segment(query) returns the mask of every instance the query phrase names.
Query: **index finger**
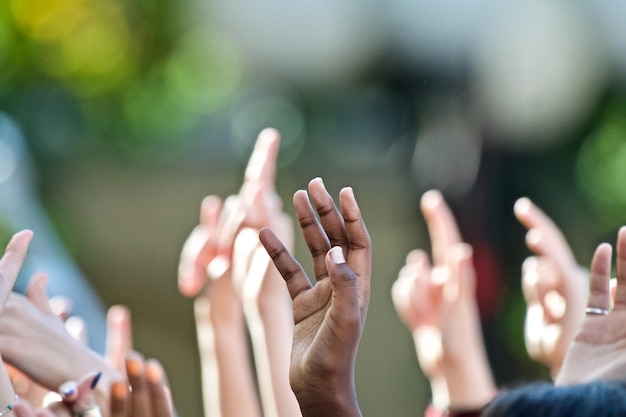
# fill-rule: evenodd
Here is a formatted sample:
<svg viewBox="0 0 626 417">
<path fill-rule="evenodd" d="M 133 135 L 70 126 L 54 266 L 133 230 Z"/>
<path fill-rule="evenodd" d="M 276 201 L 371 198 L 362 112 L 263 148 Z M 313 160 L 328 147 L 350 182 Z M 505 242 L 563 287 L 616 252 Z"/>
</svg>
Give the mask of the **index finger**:
<svg viewBox="0 0 626 417">
<path fill-rule="evenodd" d="M 273 188 L 276 175 L 276 165 L 280 141 L 280 134 L 276 129 L 270 128 L 265 128 L 259 135 L 245 172 L 245 182 L 251 181 L 258 182 Z"/>
<path fill-rule="evenodd" d="M 10 241 L 7 246 L 4 254 L 0 260 L 0 312 L 3 307 L 11 291 L 23 264 L 29 244 L 33 236 L 33 232 L 29 230 L 25 230 L 15 234 Z"/>
<path fill-rule="evenodd" d="M 514 206 L 514 212 L 516 217 L 529 231 L 527 238 L 527 243 L 530 249 L 539 255 L 551 257 L 556 262 L 559 267 L 563 267 L 569 264 L 575 264 L 575 259 L 571 250 L 565 238 L 559 229 L 549 216 L 548 216 L 528 198 L 524 197 L 517 200 Z"/>
<path fill-rule="evenodd" d="M 285 281 L 292 300 L 296 298 L 301 293 L 312 288 L 311 284 L 300 264 L 295 260 L 276 236 L 269 228 L 263 228 L 259 233 L 259 238 L 280 273 Z"/>
<path fill-rule="evenodd" d="M 430 234 L 433 257 L 434 264 L 442 264 L 446 262 L 449 257 L 450 248 L 455 244 L 462 242 L 461 236 L 453 214 L 438 190 L 430 190 L 423 195 L 421 201 L 421 208 Z"/>
</svg>

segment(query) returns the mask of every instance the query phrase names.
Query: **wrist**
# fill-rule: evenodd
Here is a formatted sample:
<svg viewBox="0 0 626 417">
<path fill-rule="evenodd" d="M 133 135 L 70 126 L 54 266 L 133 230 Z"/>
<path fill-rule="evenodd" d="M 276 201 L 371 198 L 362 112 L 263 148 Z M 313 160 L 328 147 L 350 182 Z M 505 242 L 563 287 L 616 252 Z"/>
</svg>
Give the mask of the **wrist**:
<svg viewBox="0 0 626 417">
<path fill-rule="evenodd" d="M 325 417 L 329 416 L 338 417 L 362 417 L 356 397 L 356 395 L 354 391 L 348 393 L 335 391 L 336 392 L 325 392 L 321 396 L 319 392 L 296 395 L 302 413 L 302 417 Z"/>
</svg>

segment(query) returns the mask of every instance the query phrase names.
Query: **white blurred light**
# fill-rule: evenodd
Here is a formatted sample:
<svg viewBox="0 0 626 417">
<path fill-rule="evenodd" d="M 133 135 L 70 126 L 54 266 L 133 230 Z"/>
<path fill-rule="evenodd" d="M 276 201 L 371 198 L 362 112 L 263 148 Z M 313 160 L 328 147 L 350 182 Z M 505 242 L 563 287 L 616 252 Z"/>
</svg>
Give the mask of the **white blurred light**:
<svg viewBox="0 0 626 417">
<path fill-rule="evenodd" d="M 217 0 L 212 2 L 210 12 L 216 24 L 222 25 L 227 32 L 242 43 L 254 65 L 255 69 L 267 70 L 291 80 L 309 86 L 334 86 L 347 84 L 365 68 L 381 51 L 384 40 L 384 29 L 377 22 L 373 3 L 356 0 L 303 0 L 295 2 L 286 0 L 265 1 L 241 0 Z"/>
<path fill-rule="evenodd" d="M 492 137 L 516 148 L 544 147 L 562 139 L 588 117 L 608 79 L 607 59 L 595 29 L 589 18 L 573 2 L 532 0 L 520 2 L 511 2 L 498 6 L 494 3 L 494 12 L 486 22 L 477 39 L 473 65 L 477 91 L 489 126 L 495 132 Z"/>
<path fill-rule="evenodd" d="M 480 163 L 481 151 L 481 140 L 473 126 L 458 115 L 450 114 L 431 121 L 423 126 L 418 136 L 412 163 L 412 174 L 419 187 L 423 189 L 435 188 L 441 190 L 454 197 L 462 197 L 470 191 L 476 179 Z"/>
<path fill-rule="evenodd" d="M 281 134 L 280 157 L 279 166 L 285 166 L 298 156 L 304 145 L 305 131 L 305 121 L 304 116 L 296 104 L 286 97 L 278 94 L 270 94 L 247 99 L 235 109 L 231 122 L 235 150 L 242 159 L 246 159 L 259 132 L 266 127 L 275 127 Z"/>
</svg>

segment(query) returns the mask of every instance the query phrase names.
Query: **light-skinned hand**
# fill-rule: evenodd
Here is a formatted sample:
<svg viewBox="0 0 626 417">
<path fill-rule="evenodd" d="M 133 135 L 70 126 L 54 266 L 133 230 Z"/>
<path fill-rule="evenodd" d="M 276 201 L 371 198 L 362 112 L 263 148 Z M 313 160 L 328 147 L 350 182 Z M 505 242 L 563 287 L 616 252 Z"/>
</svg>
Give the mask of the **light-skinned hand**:
<svg viewBox="0 0 626 417">
<path fill-rule="evenodd" d="M 528 198 L 521 198 L 515 203 L 514 212 L 519 221 L 528 229 L 526 239 L 527 247 L 537 255 L 525 259 L 522 269 L 522 287 L 527 306 L 525 325 L 525 341 L 527 350 L 531 358 L 549 367 L 553 380 L 558 373 L 568 348 L 584 316 L 585 305 L 588 292 L 588 271 L 577 264 L 571 249 L 562 233 L 552 220 Z"/>
<path fill-rule="evenodd" d="M 489 402 L 495 393 L 495 386 L 484 348 L 475 291 L 476 276 L 472 261 L 472 247 L 461 242 L 461 236 L 452 213 L 439 192 L 435 190 L 423 194 L 421 208 L 430 234 L 433 257 L 432 266 L 426 251 L 413 250 L 407 257 L 406 263 L 392 289 L 392 296 L 397 312 L 413 336 L 420 366 L 425 376 L 430 380 L 434 406 L 442 410 L 453 408 L 457 410 L 479 409 Z"/>
<path fill-rule="evenodd" d="M 556 380 L 556 385 L 568 385 L 588 382 L 598 380 L 623 380 L 626 373 L 626 227 L 622 226 L 618 232 L 617 243 L 617 281 L 613 309 L 609 312 L 611 305 L 610 279 L 612 250 L 611 245 L 604 243 L 598 246 L 592 259 L 587 307 L 609 313 L 605 315 L 599 314 L 587 314 L 577 332 L 568 350 L 560 372 Z"/>
</svg>

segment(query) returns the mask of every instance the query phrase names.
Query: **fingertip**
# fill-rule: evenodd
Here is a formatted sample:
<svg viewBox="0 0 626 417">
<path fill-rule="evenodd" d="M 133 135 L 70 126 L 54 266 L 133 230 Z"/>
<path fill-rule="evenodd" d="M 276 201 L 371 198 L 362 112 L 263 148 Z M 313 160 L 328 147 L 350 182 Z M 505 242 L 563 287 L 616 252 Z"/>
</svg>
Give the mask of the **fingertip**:
<svg viewBox="0 0 626 417">
<path fill-rule="evenodd" d="M 231 266 L 231 262 L 228 257 L 223 255 L 219 255 L 212 260 L 207 267 L 206 271 L 209 278 L 214 279 L 219 279 L 228 271 Z"/>
<path fill-rule="evenodd" d="M 280 133 L 276 128 L 272 127 L 266 127 L 259 133 L 258 138 L 257 140 L 263 143 L 267 143 L 275 141 L 280 139 Z"/>
<path fill-rule="evenodd" d="M 536 228 L 531 228 L 527 233 L 525 238 L 527 246 L 533 250 L 539 249 L 543 236 L 543 232 L 540 229 Z"/>
<path fill-rule="evenodd" d="M 316 177 L 309 182 L 308 187 L 309 185 L 309 190 L 313 190 L 317 189 L 321 190 L 326 191 L 325 183 L 321 177 Z"/>
<path fill-rule="evenodd" d="M 473 253 L 473 249 L 471 245 L 467 243 L 462 242 L 453 244 L 450 250 L 452 259 L 453 259 L 459 262 L 472 259 Z"/>
<path fill-rule="evenodd" d="M 114 400 L 119 401 L 125 401 L 127 397 L 129 392 L 129 388 L 127 383 L 122 381 L 117 381 L 112 384 L 111 389 L 111 393 Z"/>
<path fill-rule="evenodd" d="M 443 197 L 440 191 L 434 189 L 426 192 L 422 195 L 421 202 L 421 206 L 422 210 L 432 210 L 436 208 L 443 201 Z"/>
<path fill-rule="evenodd" d="M 514 207 L 514 213 L 518 218 L 523 217 L 525 217 L 529 212 L 531 208 L 532 204 L 531 200 L 527 197 L 521 197 L 515 202 Z"/>
<path fill-rule="evenodd" d="M 407 255 L 405 262 L 408 264 L 418 264 L 425 263 L 429 261 L 428 255 L 424 250 L 420 249 L 415 249 L 410 251 Z"/>
<path fill-rule="evenodd" d="M 130 312 L 129 308 L 124 305 L 118 304 L 120 305 L 115 305 L 109 308 L 107 315 L 107 317 L 112 323 L 117 324 L 121 324 L 130 321 Z"/>
<path fill-rule="evenodd" d="M 346 186 L 348 187 L 343 187 L 340 191 L 339 195 L 342 196 L 348 197 L 352 199 L 355 199 L 354 192 L 353 188 L 350 186 Z"/>
<path fill-rule="evenodd" d="M 189 298 L 194 297 L 199 293 L 205 283 L 200 284 L 194 277 L 190 276 L 180 276 L 178 282 L 178 288 L 180 293 L 184 296 Z"/>
<path fill-rule="evenodd" d="M 334 264 L 338 265 L 339 264 L 345 264 L 346 262 L 343 252 L 343 249 L 339 246 L 335 246 L 329 250 L 328 255 Z"/>
<path fill-rule="evenodd" d="M 158 360 L 154 359 L 149 359 L 146 363 L 146 376 L 149 382 L 153 384 L 160 383 L 163 379 L 164 372 L 162 366 Z"/>
</svg>

